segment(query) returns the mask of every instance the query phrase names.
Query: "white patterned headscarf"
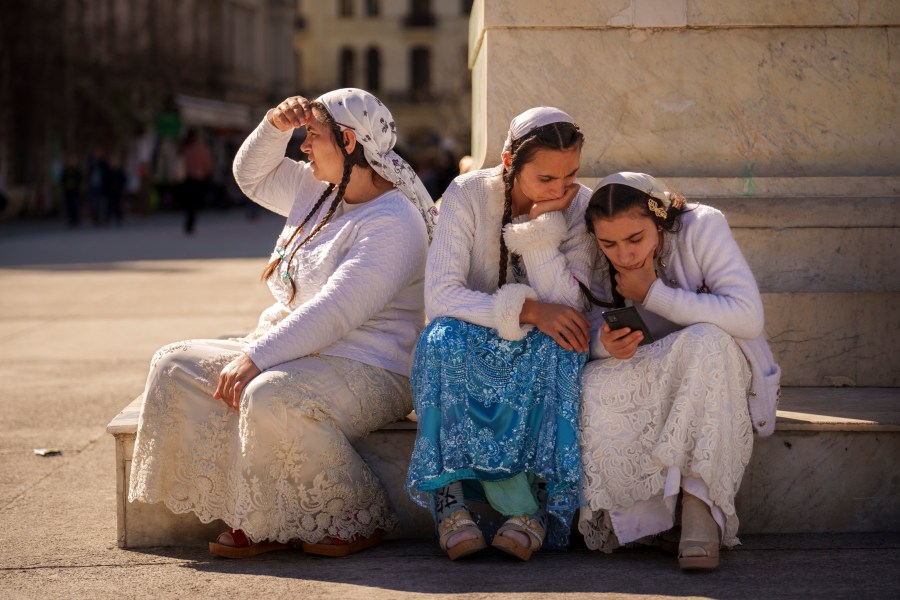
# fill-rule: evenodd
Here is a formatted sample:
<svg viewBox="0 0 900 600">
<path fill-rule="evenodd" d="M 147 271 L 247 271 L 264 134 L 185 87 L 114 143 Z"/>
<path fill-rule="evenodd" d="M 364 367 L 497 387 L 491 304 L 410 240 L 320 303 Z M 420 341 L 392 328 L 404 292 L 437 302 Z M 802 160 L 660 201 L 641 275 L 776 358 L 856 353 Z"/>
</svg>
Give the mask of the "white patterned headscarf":
<svg viewBox="0 0 900 600">
<path fill-rule="evenodd" d="M 530 109 L 520 114 L 513 119 L 510 125 L 509 131 L 501 153 L 501 160 L 503 160 L 503 155 L 510 151 L 513 141 L 521 138 L 535 129 L 553 123 L 574 123 L 572 117 L 560 109 L 553 107 L 542 106 Z"/>
<path fill-rule="evenodd" d="M 605 185 L 614 184 L 624 185 L 641 191 L 653 198 L 660 201 L 666 210 L 672 205 L 672 193 L 666 185 L 661 181 L 647 174 L 635 172 L 619 172 L 607 176 L 600 181 L 596 188 L 599 189 Z"/>
<path fill-rule="evenodd" d="M 316 100 L 323 104 L 340 129 L 354 131 L 357 140 L 364 148 L 365 158 L 374 171 L 392 183 L 416 206 L 425 222 L 429 240 L 431 240 L 438 212 L 430 195 L 412 167 L 393 150 L 396 140 L 396 130 L 393 118 L 386 106 L 373 95 L 363 90 L 354 88 L 342 88 L 322 95 Z"/>
</svg>

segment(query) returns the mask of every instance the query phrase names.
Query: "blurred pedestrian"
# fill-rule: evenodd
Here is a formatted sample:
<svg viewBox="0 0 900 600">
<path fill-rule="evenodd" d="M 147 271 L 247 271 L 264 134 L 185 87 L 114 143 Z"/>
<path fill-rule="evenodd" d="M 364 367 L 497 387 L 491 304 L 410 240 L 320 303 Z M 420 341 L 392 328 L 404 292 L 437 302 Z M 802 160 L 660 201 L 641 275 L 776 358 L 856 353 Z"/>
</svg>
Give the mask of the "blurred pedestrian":
<svg viewBox="0 0 900 600">
<path fill-rule="evenodd" d="M 104 194 L 106 201 L 105 221 L 121 226 L 123 218 L 123 214 L 122 203 L 127 181 L 127 177 L 119 157 L 115 155 L 110 158 L 104 180 Z"/>
<path fill-rule="evenodd" d="M 76 155 L 71 153 L 66 156 L 65 164 L 61 173 L 60 182 L 67 222 L 68 227 L 78 227 L 80 220 L 82 189 L 84 175 L 80 164 Z"/>
<path fill-rule="evenodd" d="M 184 232 L 190 236 L 194 231 L 197 211 L 201 206 L 207 195 L 210 183 L 210 179 L 214 169 L 214 164 L 210 150 L 196 129 L 190 129 L 186 135 L 181 148 L 180 157 L 183 163 L 185 178 L 180 187 L 181 202 L 185 211 Z"/>
<path fill-rule="evenodd" d="M 88 206 L 93 225 L 103 225 L 105 222 L 105 209 L 106 205 L 105 194 L 105 180 L 108 167 L 106 156 L 106 149 L 99 145 L 95 150 L 89 162 L 87 178 L 87 186 Z"/>
</svg>

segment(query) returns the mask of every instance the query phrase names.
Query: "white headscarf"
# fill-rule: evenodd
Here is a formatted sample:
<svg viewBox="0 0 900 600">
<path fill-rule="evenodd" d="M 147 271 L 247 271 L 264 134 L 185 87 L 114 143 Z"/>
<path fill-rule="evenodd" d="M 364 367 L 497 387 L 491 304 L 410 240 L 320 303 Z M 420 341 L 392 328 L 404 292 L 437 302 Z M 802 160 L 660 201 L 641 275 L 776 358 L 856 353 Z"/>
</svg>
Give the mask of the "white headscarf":
<svg viewBox="0 0 900 600">
<path fill-rule="evenodd" d="M 349 129 L 355 133 L 357 142 L 363 146 L 366 160 L 373 169 L 397 188 L 417 207 L 425 222 L 429 240 L 431 240 L 438 212 L 430 195 L 412 167 L 393 150 L 396 140 L 396 130 L 393 118 L 389 110 L 373 95 L 363 90 L 354 88 L 342 88 L 322 95 L 317 100 L 325 105 L 326 109 L 342 131 Z"/>
<path fill-rule="evenodd" d="M 672 193 L 664 183 L 649 175 L 643 173 L 631 172 L 619 172 L 610 175 L 604 178 L 597 184 L 596 189 L 599 189 L 606 185 L 613 184 L 618 184 L 623 185 L 637 189 L 660 201 L 666 210 L 671 206 L 672 198 L 671 200 Z"/>
<path fill-rule="evenodd" d="M 542 106 L 533 108 L 526 111 L 515 117 L 511 122 L 510 127 L 501 155 L 501 161 L 503 155 L 510 150 L 512 142 L 521 138 L 536 128 L 553 123 L 574 123 L 572 117 L 558 108 Z"/>
</svg>

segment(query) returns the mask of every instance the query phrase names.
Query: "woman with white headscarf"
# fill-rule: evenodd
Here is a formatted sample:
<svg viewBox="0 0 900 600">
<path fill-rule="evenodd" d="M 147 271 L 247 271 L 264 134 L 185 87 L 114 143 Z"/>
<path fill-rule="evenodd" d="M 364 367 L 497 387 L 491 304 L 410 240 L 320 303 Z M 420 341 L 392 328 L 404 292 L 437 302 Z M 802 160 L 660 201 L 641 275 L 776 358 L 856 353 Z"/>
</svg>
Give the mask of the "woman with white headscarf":
<svg viewBox="0 0 900 600">
<path fill-rule="evenodd" d="M 397 520 L 380 483 L 351 444 L 381 426 L 404 417 L 412 408 L 408 377 L 413 347 L 424 322 L 422 293 L 425 258 L 436 214 L 431 199 L 411 167 L 392 151 L 396 138 L 393 117 L 377 98 L 362 90 L 341 88 L 312 101 L 292 96 L 271 110 L 240 148 L 234 163 L 235 180 L 251 199 L 288 219 L 263 275 L 275 302 L 262 313 L 256 330 L 245 338 L 230 340 L 190 340 L 165 346 L 155 354 L 146 386 L 132 464 L 129 501 L 162 502 L 173 512 L 195 514 L 204 522 L 220 519 L 232 528 L 210 546 L 211 553 L 238 558 L 301 544 L 306 552 L 341 556 L 376 544 Z M 309 161 L 294 162 L 284 156 L 294 129 L 306 127 L 306 138 L 301 147 Z"/>
<path fill-rule="evenodd" d="M 642 316 L 648 332 L 604 325 L 590 351 L 593 359 L 583 373 L 582 437 L 585 505 L 580 514 L 579 527 L 589 548 L 609 552 L 621 544 L 638 541 L 673 529 L 681 496 L 681 532 L 671 531 L 660 543 L 677 551 L 681 569 L 713 569 L 718 566 L 720 545 L 734 546 L 738 525 L 734 501 L 752 449 L 754 427 L 762 437 L 773 432 L 780 374 L 763 335 L 763 305 L 756 282 L 721 212 L 709 206 L 688 203 L 658 179 L 644 173 L 620 172 L 602 179 L 585 212 L 586 227 L 594 234 L 604 257 L 600 264 L 608 286 L 602 293 L 617 307 L 632 306 Z"/>
<path fill-rule="evenodd" d="M 460 175 L 443 195 L 441 215 L 428 256 L 425 291 L 426 314 L 431 321 L 417 343 L 411 380 L 418 422 L 418 434 L 406 485 L 413 499 L 433 510 L 442 549 L 454 560 L 487 547 L 466 499 L 485 501 L 507 519 L 494 536 L 492 545 L 525 561 L 547 540 L 548 547 L 566 547 L 572 518 L 579 503 L 581 468 L 578 440 L 579 378 L 589 343 L 589 323 L 578 309 L 584 306 L 577 280 L 586 281 L 597 250 L 584 225 L 583 212 L 591 191 L 574 182 L 579 168 L 583 136 L 568 114 L 556 108 L 538 106 L 513 119 L 499 166 Z"/>
</svg>

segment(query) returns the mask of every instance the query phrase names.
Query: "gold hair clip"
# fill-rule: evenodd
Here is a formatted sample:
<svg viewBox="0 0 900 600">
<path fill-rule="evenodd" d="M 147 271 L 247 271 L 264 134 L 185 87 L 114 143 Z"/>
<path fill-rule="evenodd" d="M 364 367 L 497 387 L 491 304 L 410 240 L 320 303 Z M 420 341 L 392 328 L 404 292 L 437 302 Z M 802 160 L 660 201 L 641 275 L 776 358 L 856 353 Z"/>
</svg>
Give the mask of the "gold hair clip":
<svg viewBox="0 0 900 600">
<path fill-rule="evenodd" d="M 648 208 L 659 218 L 665 220 L 667 217 L 667 212 L 665 208 L 661 208 L 657 203 L 655 199 L 651 198 L 648 201 Z"/>
</svg>

